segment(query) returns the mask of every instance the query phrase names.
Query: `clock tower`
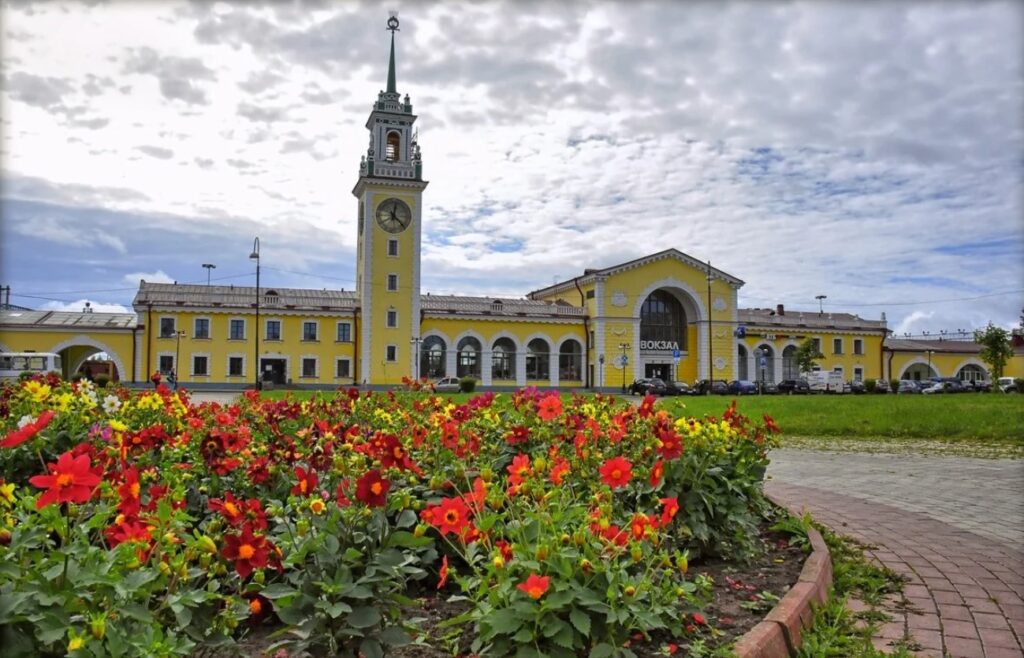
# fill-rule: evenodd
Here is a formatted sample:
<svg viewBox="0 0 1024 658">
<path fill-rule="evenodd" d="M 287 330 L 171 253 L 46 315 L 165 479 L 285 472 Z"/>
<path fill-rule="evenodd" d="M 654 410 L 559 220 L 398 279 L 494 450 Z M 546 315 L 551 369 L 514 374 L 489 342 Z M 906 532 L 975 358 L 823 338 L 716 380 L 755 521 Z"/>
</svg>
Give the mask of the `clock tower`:
<svg viewBox="0 0 1024 658">
<path fill-rule="evenodd" d="M 395 33 L 400 29 L 397 17 L 391 15 L 386 25 L 392 36 L 386 91 L 380 91 L 366 124 L 369 135 L 369 147 L 360 164 L 360 176 L 352 192 L 358 199 L 358 225 L 356 286 L 361 306 L 359 333 L 359 382 L 370 384 L 395 385 L 405 376 L 415 377 L 415 351 L 420 333 L 420 252 L 422 229 L 422 193 L 428 183 L 422 179 L 422 162 L 413 127 L 416 119 L 408 95 L 402 99 L 396 88 Z"/>
</svg>

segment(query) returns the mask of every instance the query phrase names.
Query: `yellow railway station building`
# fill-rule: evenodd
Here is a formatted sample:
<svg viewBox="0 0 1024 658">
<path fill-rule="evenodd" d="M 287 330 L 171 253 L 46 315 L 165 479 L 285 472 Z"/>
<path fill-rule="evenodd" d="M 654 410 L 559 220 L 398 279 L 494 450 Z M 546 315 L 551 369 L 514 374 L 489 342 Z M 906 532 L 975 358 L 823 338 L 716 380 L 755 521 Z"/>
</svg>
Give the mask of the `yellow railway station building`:
<svg viewBox="0 0 1024 658">
<path fill-rule="evenodd" d="M 370 141 L 352 191 L 358 217 L 355 291 L 142 283 L 133 301 L 133 313 L 119 314 L 16 310 L 0 311 L 0 351 L 61 352 L 66 376 L 75 373 L 90 354 L 106 353 L 122 383 L 146 384 L 152 372 L 174 373 L 179 383 L 190 388 L 245 388 L 261 383 L 309 388 L 351 386 L 392 387 L 409 378 L 473 377 L 487 390 L 523 387 L 616 390 L 643 376 L 690 382 L 701 379 L 778 381 L 799 377 L 794 352 L 806 337 L 818 341 L 822 369 L 841 372 L 846 379 L 921 377 L 923 366 L 934 376 L 986 377 L 973 344 L 947 342 L 942 349 L 889 339 L 885 319 L 871 320 L 844 313 L 809 313 L 737 307 L 742 280 L 672 247 L 628 262 L 586 269 L 579 275 L 515 298 L 437 295 L 421 291 L 420 256 L 424 225 L 423 196 L 427 188 L 411 100 L 397 92 L 393 29 L 387 85 L 379 94 L 365 123 Z"/>
</svg>

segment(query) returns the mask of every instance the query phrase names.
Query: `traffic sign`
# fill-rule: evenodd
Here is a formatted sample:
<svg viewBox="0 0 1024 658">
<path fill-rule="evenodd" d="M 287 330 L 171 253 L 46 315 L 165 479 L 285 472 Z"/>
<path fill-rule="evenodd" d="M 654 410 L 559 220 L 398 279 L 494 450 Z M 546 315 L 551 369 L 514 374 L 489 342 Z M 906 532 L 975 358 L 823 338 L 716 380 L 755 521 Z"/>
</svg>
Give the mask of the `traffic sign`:
<svg viewBox="0 0 1024 658">
<path fill-rule="evenodd" d="M 767 358 L 765 357 L 761 357 L 760 360 L 760 367 L 764 368 L 767 364 Z"/>
<path fill-rule="evenodd" d="M 672 355 L 675 360 L 676 360 L 680 359 L 681 355 L 681 351 L 677 348 L 675 350 L 674 348 Z"/>
</svg>

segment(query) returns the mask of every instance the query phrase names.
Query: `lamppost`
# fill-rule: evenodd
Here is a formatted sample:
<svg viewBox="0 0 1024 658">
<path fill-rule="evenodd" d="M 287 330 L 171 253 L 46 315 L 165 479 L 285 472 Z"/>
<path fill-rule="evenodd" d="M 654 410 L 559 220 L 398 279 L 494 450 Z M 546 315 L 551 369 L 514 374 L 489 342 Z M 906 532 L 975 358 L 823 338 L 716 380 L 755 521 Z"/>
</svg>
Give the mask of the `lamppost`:
<svg viewBox="0 0 1024 658">
<path fill-rule="evenodd" d="M 176 341 L 176 350 L 174 363 L 174 367 L 170 374 L 173 379 L 172 385 L 175 391 L 178 387 L 179 376 L 176 371 L 180 366 L 180 342 L 181 338 L 186 336 L 186 332 L 182 330 L 175 331 Z"/>
<path fill-rule="evenodd" d="M 205 263 L 201 266 L 207 270 L 207 275 L 208 279 L 207 284 L 209 287 L 211 279 L 210 278 L 211 274 L 211 270 L 216 268 L 215 264 Z"/>
<path fill-rule="evenodd" d="M 713 341 L 712 310 L 712 282 L 713 278 L 712 274 L 711 261 L 707 262 L 707 302 L 708 324 L 708 386 L 706 392 L 707 395 L 711 395 L 713 387 Z"/>
<path fill-rule="evenodd" d="M 620 360 L 620 364 L 622 368 L 622 393 L 626 394 L 626 369 L 628 362 L 627 351 L 631 347 L 629 343 L 622 342 L 618 346 L 622 351 L 622 355 Z"/>
<path fill-rule="evenodd" d="M 764 356 L 764 351 L 760 348 L 754 349 L 755 364 L 758 369 L 757 372 L 758 395 L 762 393 L 765 379 L 765 369 L 761 364 L 761 360 Z"/>
<path fill-rule="evenodd" d="M 259 238 L 255 237 L 253 249 L 249 257 L 256 262 L 256 274 L 255 339 L 254 355 L 255 387 L 256 390 L 261 390 L 261 377 L 259 359 L 259 343 L 260 329 L 259 325 L 260 293 L 260 249 Z"/>
<path fill-rule="evenodd" d="M 823 314 L 823 300 L 827 298 L 827 295 L 819 294 L 814 297 L 819 301 L 819 316 Z"/>
<path fill-rule="evenodd" d="M 931 361 L 934 350 L 927 350 L 928 366 L 928 376 L 929 378 L 933 376 Z"/>
<path fill-rule="evenodd" d="M 603 385 L 603 366 L 605 362 L 605 357 L 603 353 L 598 356 L 598 380 L 597 378 L 596 388 L 600 389 Z"/>
<path fill-rule="evenodd" d="M 420 361 L 419 346 L 422 340 L 419 336 L 413 336 L 410 341 L 413 348 L 412 351 L 412 355 L 414 370 L 414 380 L 419 380 L 419 365 Z"/>
</svg>

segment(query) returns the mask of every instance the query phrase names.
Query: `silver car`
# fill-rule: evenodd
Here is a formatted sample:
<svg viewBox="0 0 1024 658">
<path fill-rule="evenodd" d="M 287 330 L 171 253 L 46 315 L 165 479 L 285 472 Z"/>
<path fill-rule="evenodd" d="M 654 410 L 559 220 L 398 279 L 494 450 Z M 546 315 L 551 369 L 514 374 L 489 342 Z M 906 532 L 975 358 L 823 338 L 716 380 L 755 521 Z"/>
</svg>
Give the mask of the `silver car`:
<svg viewBox="0 0 1024 658">
<path fill-rule="evenodd" d="M 437 380 L 433 385 L 434 390 L 437 392 L 460 392 L 460 380 L 456 377 L 448 377 Z"/>
</svg>

